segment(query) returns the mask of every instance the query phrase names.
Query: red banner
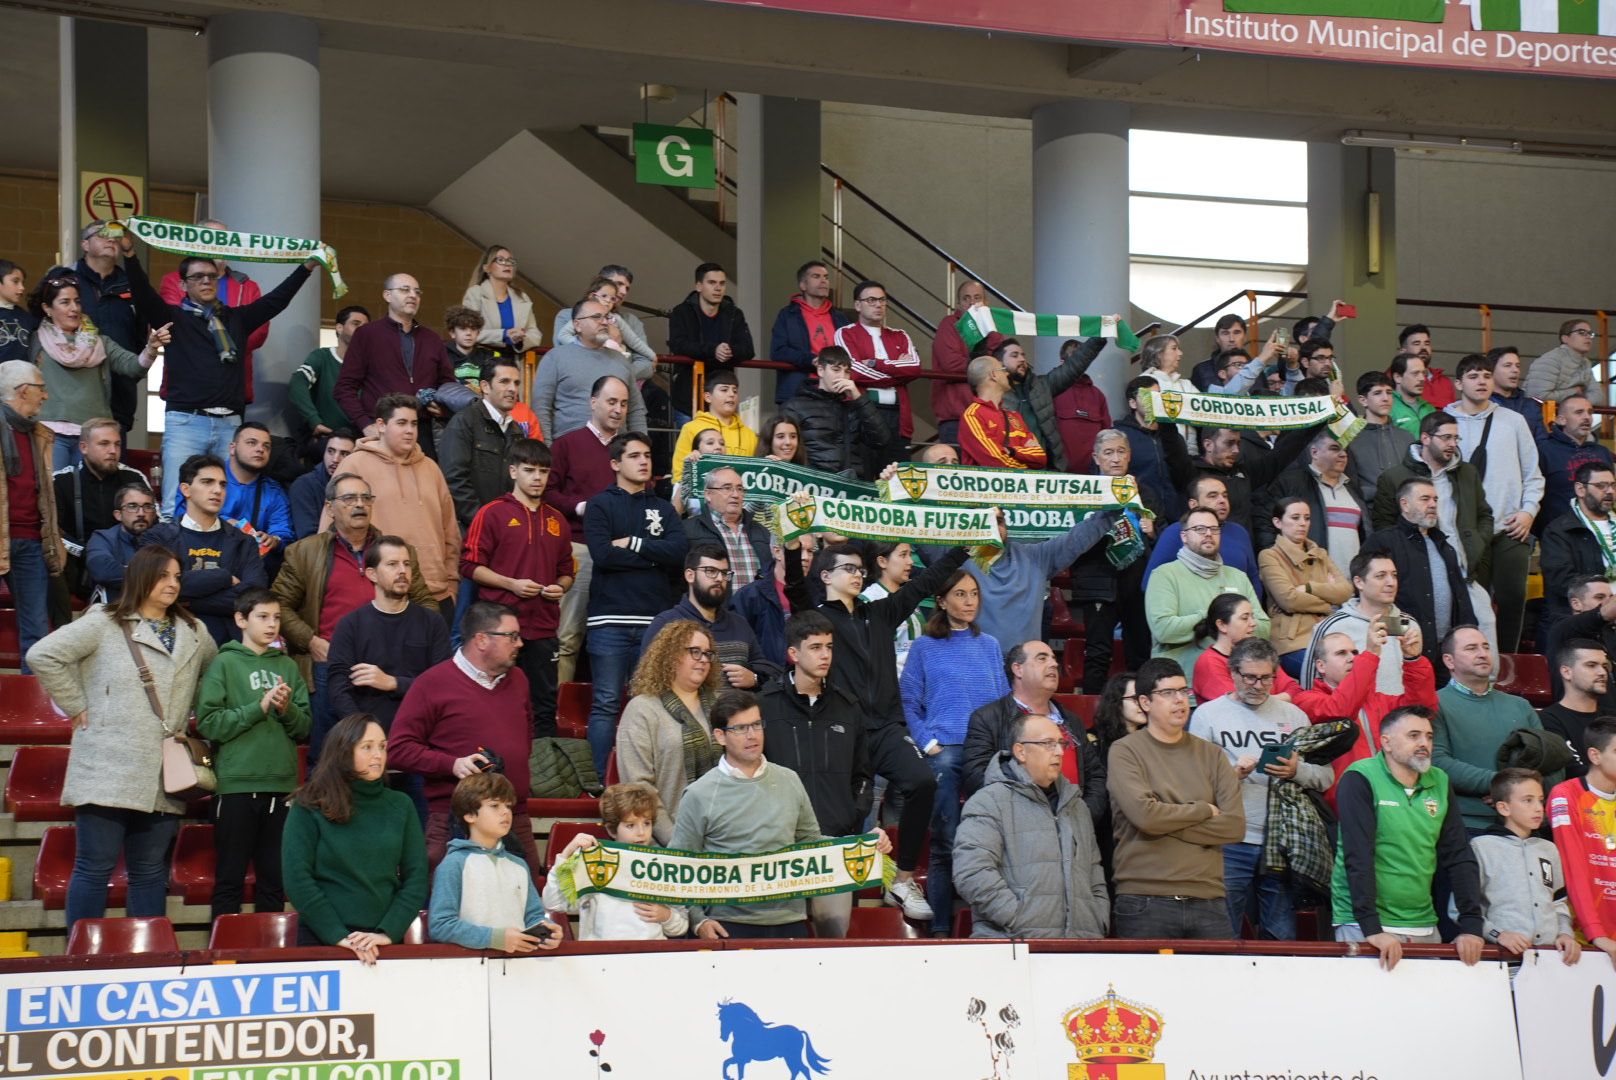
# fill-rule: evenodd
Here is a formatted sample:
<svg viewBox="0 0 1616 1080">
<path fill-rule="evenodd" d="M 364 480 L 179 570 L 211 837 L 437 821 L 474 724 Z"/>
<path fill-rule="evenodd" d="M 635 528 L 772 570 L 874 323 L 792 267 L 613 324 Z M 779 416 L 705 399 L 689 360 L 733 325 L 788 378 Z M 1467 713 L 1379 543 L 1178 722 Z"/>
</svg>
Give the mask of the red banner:
<svg viewBox="0 0 1616 1080">
<path fill-rule="evenodd" d="M 1358 10 L 1411 11 L 1412 6 L 1392 0 L 1361 0 L 1353 4 L 1322 4 L 1317 0 L 1233 0 L 1226 6 L 1224 0 L 1023 0 L 1011 3 L 976 0 L 718 0 L 745 6 L 1017 33 L 1087 42 L 1168 46 L 1281 56 L 1473 70 L 1606 78 L 1616 76 L 1616 15 L 1599 11 L 1616 7 L 1616 0 L 1579 0 L 1593 15 L 1570 25 L 1610 27 L 1604 34 L 1546 32 L 1526 19 L 1526 29 L 1493 29 L 1489 27 L 1523 25 L 1523 19 L 1499 22 L 1490 15 L 1494 0 L 1448 0 L 1440 22 L 1304 13 L 1350 7 Z M 1254 13 L 1252 9 L 1300 12 L 1305 14 Z"/>
</svg>

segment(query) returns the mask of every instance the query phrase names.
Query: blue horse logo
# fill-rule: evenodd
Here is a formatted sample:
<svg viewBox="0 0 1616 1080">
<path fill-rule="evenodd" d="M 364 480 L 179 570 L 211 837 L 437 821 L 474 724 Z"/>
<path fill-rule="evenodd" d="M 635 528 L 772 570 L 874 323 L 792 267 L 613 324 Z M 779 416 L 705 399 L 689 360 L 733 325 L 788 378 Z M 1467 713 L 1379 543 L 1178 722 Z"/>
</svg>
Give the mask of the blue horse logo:
<svg viewBox="0 0 1616 1080">
<path fill-rule="evenodd" d="M 721 1040 L 731 1040 L 731 1057 L 723 1063 L 722 1075 L 725 1080 L 731 1080 L 730 1067 L 735 1066 L 734 1080 L 743 1080 L 747 1063 L 782 1059 L 790 1070 L 791 1080 L 810 1077 L 810 1071 L 822 1074 L 829 1072 L 830 1060 L 821 1056 L 815 1049 L 807 1032 L 793 1025 L 765 1023 L 747 1004 L 726 1000 L 718 1005 Z"/>
</svg>

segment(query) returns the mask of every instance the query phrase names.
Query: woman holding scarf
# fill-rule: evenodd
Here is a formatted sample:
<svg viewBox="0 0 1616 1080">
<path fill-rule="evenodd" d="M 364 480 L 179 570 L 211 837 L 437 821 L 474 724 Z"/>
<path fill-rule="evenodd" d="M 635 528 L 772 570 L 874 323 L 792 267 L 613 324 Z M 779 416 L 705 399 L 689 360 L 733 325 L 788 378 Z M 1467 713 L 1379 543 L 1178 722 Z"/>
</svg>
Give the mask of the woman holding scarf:
<svg viewBox="0 0 1616 1080">
<path fill-rule="evenodd" d="M 661 801 L 652 833 L 660 846 L 669 843 L 680 798 L 686 787 L 716 765 L 722 753 L 712 737 L 708 716 L 721 684 L 720 666 L 715 663 L 714 644 L 708 632 L 693 620 L 679 620 L 664 626 L 646 648 L 629 686 L 632 694 L 619 723 L 616 746 L 617 764 L 621 782 L 648 782 L 657 789 Z"/>
</svg>

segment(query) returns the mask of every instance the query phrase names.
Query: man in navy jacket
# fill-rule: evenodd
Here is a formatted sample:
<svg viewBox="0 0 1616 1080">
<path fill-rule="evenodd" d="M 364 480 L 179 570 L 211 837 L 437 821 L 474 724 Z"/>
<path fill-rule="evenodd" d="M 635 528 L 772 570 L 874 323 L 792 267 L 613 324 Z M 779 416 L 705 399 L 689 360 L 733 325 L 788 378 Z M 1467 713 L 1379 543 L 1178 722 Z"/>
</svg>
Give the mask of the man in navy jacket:
<svg viewBox="0 0 1616 1080">
<path fill-rule="evenodd" d="M 814 359 L 823 348 L 835 344 L 835 331 L 853 321 L 850 315 L 831 305 L 831 274 L 828 265 L 819 261 L 810 261 L 799 268 L 797 276 L 799 291 L 777 315 L 771 333 L 769 359 L 793 364 L 794 371 L 778 373 L 774 400 L 777 406 L 784 404 L 805 384 L 813 369 Z"/>
</svg>

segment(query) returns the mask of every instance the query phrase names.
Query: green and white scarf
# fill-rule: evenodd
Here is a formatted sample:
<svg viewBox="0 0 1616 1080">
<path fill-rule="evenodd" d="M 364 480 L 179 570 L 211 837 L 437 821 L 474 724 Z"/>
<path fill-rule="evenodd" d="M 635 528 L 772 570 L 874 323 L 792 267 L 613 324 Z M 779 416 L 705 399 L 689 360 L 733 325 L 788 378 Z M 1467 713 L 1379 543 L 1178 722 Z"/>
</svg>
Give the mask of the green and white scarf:
<svg viewBox="0 0 1616 1080">
<path fill-rule="evenodd" d="M 919 504 L 888 503 L 801 494 L 775 507 L 768 527 L 787 544 L 808 533 L 833 533 L 856 539 L 884 542 L 972 547 L 979 561 L 988 565 L 1003 547 L 993 509 Z"/>
<path fill-rule="evenodd" d="M 582 896 L 596 892 L 628 901 L 684 905 L 775 903 L 854 891 L 892 882 L 896 866 L 878 851 L 876 833 L 808 842 L 761 854 L 726 854 L 690 852 L 605 841 L 578 851 L 554 868 L 552 877 L 570 907 Z"/>
<path fill-rule="evenodd" d="M 1599 547 L 1607 580 L 1616 581 L 1616 542 L 1613 542 L 1612 529 L 1616 524 L 1609 518 L 1598 523 L 1590 519 L 1578 499 L 1573 497 L 1570 502 L 1570 508 L 1580 522 L 1594 537 Z"/>
<path fill-rule="evenodd" d="M 334 299 L 346 295 L 347 288 L 340 273 L 335 249 L 317 240 L 273 234 L 264 234 L 180 223 L 165 219 L 141 216 L 126 219 L 120 224 L 128 233 L 156 249 L 175 254 L 220 259 L 230 262 L 300 263 L 312 258 L 321 263 L 330 274 Z M 116 235 L 117 223 L 110 223 L 102 235 Z"/>
<path fill-rule="evenodd" d="M 744 500 L 748 506 L 769 508 L 802 491 L 812 495 L 852 499 L 876 499 L 877 485 L 789 462 L 782 462 L 766 458 L 720 455 L 702 455 L 693 465 L 691 481 L 694 493 L 699 495 L 705 491 L 706 477 L 719 469 L 732 469 L 739 474 L 745 491 Z"/>
<path fill-rule="evenodd" d="M 1125 321 L 1109 316 L 1050 315 L 996 308 L 979 305 L 965 311 L 957 321 L 956 326 L 967 348 L 972 348 L 992 333 L 1018 337 L 1102 337 L 1114 340 L 1118 346 L 1131 352 L 1139 349 L 1140 341 Z"/>
<path fill-rule="evenodd" d="M 981 506 L 1071 507 L 1089 511 L 1117 509 L 1124 507 L 1143 510 L 1133 476 L 1114 477 L 988 467 L 906 463 L 898 465 L 894 475 L 880 485 L 882 497 L 890 501 L 921 501 L 954 505 Z"/>
<path fill-rule="evenodd" d="M 1164 421 L 1193 427 L 1262 430 L 1293 430 L 1325 424 L 1345 448 L 1363 428 L 1363 422 L 1342 403 L 1327 396 L 1305 397 L 1244 397 L 1172 390 L 1144 390 L 1139 396 L 1141 410 L 1148 421 Z"/>
</svg>

